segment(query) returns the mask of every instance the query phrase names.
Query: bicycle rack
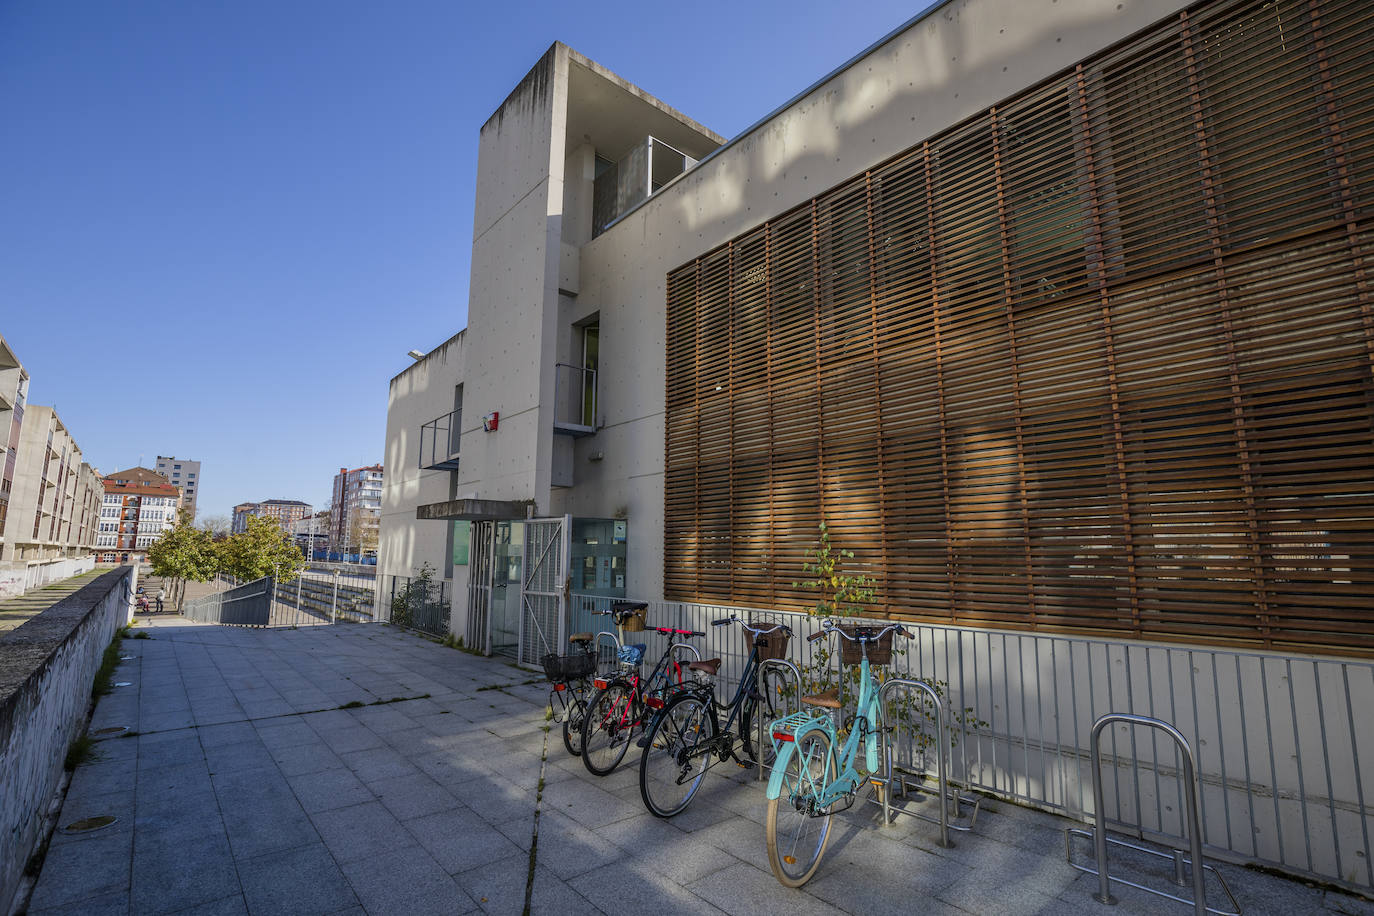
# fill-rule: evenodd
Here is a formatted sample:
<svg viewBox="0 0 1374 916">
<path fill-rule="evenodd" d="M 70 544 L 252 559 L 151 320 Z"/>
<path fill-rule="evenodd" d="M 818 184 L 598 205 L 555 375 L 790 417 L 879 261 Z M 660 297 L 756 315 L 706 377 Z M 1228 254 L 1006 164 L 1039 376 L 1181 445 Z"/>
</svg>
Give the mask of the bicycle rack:
<svg viewBox="0 0 1374 916">
<path fill-rule="evenodd" d="M 593 647 L 597 660 L 598 672 L 601 667 L 601 659 L 600 648 L 603 636 L 609 638 L 612 647 L 611 659 L 613 663 L 618 655 L 621 646 L 621 642 L 617 634 L 609 631 L 600 631 L 595 634 L 593 642 Z"/>
<path fill-rule="evenodd" d="M 1102 904 L 1113 905 L 1118 901 L 1111 895 L 1107 843 L 1173 861 L 1175 884 L 1184 885 L 1185 863 L 1191 865 L 1193 896 L 1192 900 L 1119 878 L 1115 879 L 1120 884 L 1182 903 L 1193 905 L 1196 916 L 1240 916 L 1240 908 L 1221 874 L 1203 861 L 1195 761 L 1190 744 L 1178 729 L 1163 720 L 1134 714 L 1110 713 L 1098 718 L 1092 727 L 1090 743 L 1095 821 L 1092 833 L 1075 828 L 1066 829 L 1066 859 L 1074 869 L 1099 876 L 1099 890 L 1092 897 Z M 1102 731 L 1112 723 L 1151 727 L 1162 731 L 1171 738 L 1183 759 L 1183 777 L 1191 860 L 1184 859 L 1180 850 L 1174 848 L 1173 856 L 1120 840 L 1111 840 L 1106 837 L 1104 792 L 1102 778 L 1100 742 Z M 1208 870 L 1216 875 L 1233 908 L 1230 912 L 1208 907 L 1206 903 L 1205 874 Z M 1072 859 L 1072 838 L 1076 835 L 1094 839 L 1097 870 L 1076 864 Z"/>
<path fill-rule="evenodd" d="M 790 679 L 796 686 L 796 706 L 801 707 L 800 699 L 802 694 L 802 679 L 798 667 L 793 663 L 785 659 L 765 659 L 760 661 L 756 673 L 756 690 L 761 696 L 763 689 L 763 676 L 766 669 L 772 667 L 784 670 L 790 675 Z M 764 716 L 758 715 L 756 724 L 759 753 L 761 759 L 765 740 L 771 741 L 771 735 L 768 731 L 772 723 L 764 721 Z M 756 769 L 756 781 L 762 781 L 764 777 L 764 769 L 771 769 L 760 760 Z"/>
<path fill-rule="evenodd" d="M 893 809 L 891 803 L 892 787 L 897 784 L 903 797 L 908 789 L 904 777 L 909 773 L 894 765 L 889 731 L 885 720 L 887 695 L 899 688 L 915 689 L 925 694 L 934 705 L 935 715 L 937 767 L 937 790 L 940 801 L 938 818 L 914 811 L 896 810 L 901 813 L 939 824 L 940 828 L 939 846 L 947 848 L 954 846 L 948 835 L 950 830 L 970 831 L 982 799 L 974 800 L 974 814 L 968 826 L 950 825 L 949 804 L 953 802 L 957 816 L 960 797 L 950 792 L 946 763 L 950 758 L 949 736 L 945 726 L 944 705 L 938 693 L 933 686 L 922 680 L 906 678 L 892 678 L 883 683 L 879 690 L 878 701 L 882 747 L 882 765 L 886 770 L 881 803 L 885 825 L 891 823 Z"/>
<path fill-rule="evenodd" d="M 699 652 L 695 646 L 685 643 L 677 643 L 672 646 L 671 651 L 675 654 L 680 650 L 684 650 L 691 653 L 692 657 L 691 661 L 701 661 L 701 657 Z"/>
</svg>

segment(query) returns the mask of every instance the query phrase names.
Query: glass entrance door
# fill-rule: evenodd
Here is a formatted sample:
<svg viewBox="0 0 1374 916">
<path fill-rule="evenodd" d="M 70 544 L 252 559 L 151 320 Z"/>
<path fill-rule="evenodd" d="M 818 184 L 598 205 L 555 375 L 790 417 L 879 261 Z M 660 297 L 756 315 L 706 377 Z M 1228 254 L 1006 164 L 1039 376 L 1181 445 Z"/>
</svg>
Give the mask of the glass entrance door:
<svg viewBox="0 0 1374 916">
<path fill-rule="evenodd" d="M 492 559 L 493 566 L 491 596 L 491 653 L 518 659 L 521 620 L 524 541 L 524 523 L 520 521 L 499 521 L 494 523 Z"/>
</svg>

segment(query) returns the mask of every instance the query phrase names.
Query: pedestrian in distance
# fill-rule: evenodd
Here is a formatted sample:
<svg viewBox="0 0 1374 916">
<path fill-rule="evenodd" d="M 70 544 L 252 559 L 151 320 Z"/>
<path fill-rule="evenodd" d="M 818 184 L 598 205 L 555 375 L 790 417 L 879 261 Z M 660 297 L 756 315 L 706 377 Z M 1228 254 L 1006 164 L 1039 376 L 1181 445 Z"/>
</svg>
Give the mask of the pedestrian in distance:
<svg viewBox="0 0 1374 916">
<path fill-rule="evenodd" d="M 160 588 L 156 595 L 156 609 L 160 614 L 164 609 L 164 604 L 165 590 Z"/>
</svg>

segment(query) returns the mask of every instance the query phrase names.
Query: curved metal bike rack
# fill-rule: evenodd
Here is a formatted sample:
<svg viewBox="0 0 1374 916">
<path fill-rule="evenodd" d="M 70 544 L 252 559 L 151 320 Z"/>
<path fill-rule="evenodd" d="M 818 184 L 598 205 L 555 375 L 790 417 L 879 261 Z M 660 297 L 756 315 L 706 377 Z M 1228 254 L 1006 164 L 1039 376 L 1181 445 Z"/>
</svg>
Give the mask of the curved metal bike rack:
<svg viewBox="0 0 1374 916">
<path fill-rule="evenodd" d="M 885 721 L 887 695 L 899 688 L 915 689 L 925 694 L 935 706 L 937 770 L 939 807 L 939 820 L 917 812 L 899 811 L 938 823 L 940 827 L 940 846 L 948 848 L 954 845 L 949 838 L 950 827 L 948 810 L 949 794 L 947 767 L 950 752 L 948 732 L 945 726 L 944 705 L 938 693 L 933 686 L 922 680 L 906 678 L 892 678 L 883 683 L 878 694 L 882 759 L 885 783 L 882 804 L 885 824 L 891 823 L 891 791 L 895 776 L 892 751 L 889 741 L 890 732 Z M 906 783 L 902 783 L 904 793 Z"/>
<path fill-rule="evenodd" d="M 593 641 L 593 649 L 597 659 L 598 670 L 600 668 L 601 662 L 600 647 L 603 637 L 607 637 L 610 641 L 612 648 L 611 658 L 613 662 L 617 657 L 621 646 L 621 642 L 617 634 L 609 631 L 600 631 L 595 634 Z"/>
<path fill-rule="evenodd" d="M 802 680 L 799 668 L 793 663 L 785 659 L 765 659 L 760 661 L 756 673 L 756 690 L 761 696 L 763 691 L 763 677 L 765 670 L 771 667 L 786 671 L 796 687 L 796 704 L 799 710 L 801 706 Z M 764 716 L 758 716 L 755 724 L 759 751 L 761 757 L 765 736 L 771 743 L 771 734 L 767 733 L 772 723 L 764 721 Z M 760 760 L 756 769 L 756 781 L 761 781 L 764 777 L 764 770 L 769 768 Z"/>
<path fill-rule="evenodd" d="M 1191 900 L 1119 878 L 1118 883 L 1185 904 L 1192 904 L 1197 916 L 1228 913 L 1206 905 L 1205 872 L 1212 869 L 1235 910 L 1231 916 L 1238 916 L 1240 908 L 1220 874 L 1205 864 L 1203 858 L 1195 759 L 1190 744 L 1182 733 L 1169 722 L 1137 714 L 1109 713 L 1097 719 L 1091 730 L 1090 744 L 1095 820 L 1092 836 L 1095 846 L 1097 870 L 1073 863 L 1070 850 L 1069 864 L 1075 869 L 1099 876 L 1099 890 L 1093 896 L 1098 902 L 1109 905 L 1117 903 L 1111 893 L 1107 849 L 1105 806 L 1101 764 L 1101 734 L 1107 726 L 1116 723 L 1150 727 L 1163 732 L 1172 739 L 1183 761 L 1185 801 L 1191 858 L 1193 899 Z M 1182 884 L 1184 861 L 1176 849 L 1172 857 L 1175 867 L 1175 883 Z M 1167 859 L 1171 857 L 1157 851 L 1112 839 L 1112 843 Z M 1074 835 L 1087 835 L 1084 831 L 1072 829 L 1066 832 L 1066 848 Z"/>
<path fill-rule="evenodd" d="M 674 655 L 680 650 L 684 650 L 688 652 L 692 655 L 692 661 L 701 661 L 701 657 L 699 652 L 695 646 L 687 643 L 676 643 L 671 647 L 671 651 Z"/>
</svg>

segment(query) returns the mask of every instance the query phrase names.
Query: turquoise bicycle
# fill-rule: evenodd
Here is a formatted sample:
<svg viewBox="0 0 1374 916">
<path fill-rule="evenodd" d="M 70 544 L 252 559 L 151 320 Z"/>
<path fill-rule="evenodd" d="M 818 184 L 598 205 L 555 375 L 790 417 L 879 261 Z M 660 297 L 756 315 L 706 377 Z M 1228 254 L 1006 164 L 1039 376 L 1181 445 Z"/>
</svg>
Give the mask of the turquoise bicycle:
<svg viewBox="0 0 1374 916">
<path fill-rule="evenodd" d="M 808 638 L 811 642 L 834 633 L 857 644 L 860 651 L 860 688 L 855 715 L 842 749 L 836 754 L 837 730 L 827 709 L 838 710 L 842 705 L 837 691 L 801 698 L 804 705 L 823 709 L 804 709 L 773 722 L 771 732 L 777 754 L 766 792 L 768 801 L 765 834 L 770 864 L 779 882 L 788 887 L 799 887 L 814 877 L 827 846 L 832 815 L 853 805 L 859 786 L 868 781 L 883 779 L 879 771 L 879 686 L 871 669 L 869 654 L 888 633 L 911 637 L 901 625 L 840 627 L 827 619 L 822 629 Z M 861 768 L 858 761 L 861 744 L 864 755 Z"/>
</svg>

